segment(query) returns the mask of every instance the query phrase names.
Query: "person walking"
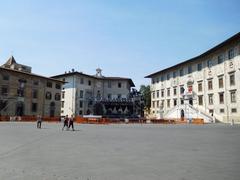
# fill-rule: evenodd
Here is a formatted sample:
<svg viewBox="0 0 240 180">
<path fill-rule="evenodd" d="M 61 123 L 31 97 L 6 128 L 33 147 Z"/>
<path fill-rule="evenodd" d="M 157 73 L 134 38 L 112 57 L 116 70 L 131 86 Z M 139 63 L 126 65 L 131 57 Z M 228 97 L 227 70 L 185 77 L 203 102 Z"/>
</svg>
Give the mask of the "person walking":
<svg viewBox="0 0 240 180">
<path fill-rule="evenodd" d="M 74 131 L 74 116 L 72 114 L 71 117 L 69 119 L 69 124 L 68 128 L 69 130 L 71 126 L 73 131 Z"/>
<path fill-rule="evenodd" d="M 40 115 L 38 115 L 37 118 L 37 128 L 41 129 L 42 119 Z"/>
<path fill-rule="evenodd" d="M 66 115 L 63 122 L 64 124 L 62 129 L 63 131 L 66 126 L 67 129 L 68 131 L 68 127 L 69 121 L 68 123 L 69 120 L 68 115 Z"/>
</svg>

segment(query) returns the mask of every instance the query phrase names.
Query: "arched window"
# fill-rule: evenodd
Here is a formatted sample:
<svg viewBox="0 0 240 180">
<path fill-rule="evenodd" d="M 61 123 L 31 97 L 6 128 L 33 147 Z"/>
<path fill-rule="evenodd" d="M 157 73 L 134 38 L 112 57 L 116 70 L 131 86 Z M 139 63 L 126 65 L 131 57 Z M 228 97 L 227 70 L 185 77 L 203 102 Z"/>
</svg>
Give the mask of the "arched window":
<svg viewBox="0 0 240 180">
<path fill-rule="evenodd" d="M 61 99 L 60 93 L 56 93 L 55 96 L 55 100 L 58 101 Z"/>
</svg>

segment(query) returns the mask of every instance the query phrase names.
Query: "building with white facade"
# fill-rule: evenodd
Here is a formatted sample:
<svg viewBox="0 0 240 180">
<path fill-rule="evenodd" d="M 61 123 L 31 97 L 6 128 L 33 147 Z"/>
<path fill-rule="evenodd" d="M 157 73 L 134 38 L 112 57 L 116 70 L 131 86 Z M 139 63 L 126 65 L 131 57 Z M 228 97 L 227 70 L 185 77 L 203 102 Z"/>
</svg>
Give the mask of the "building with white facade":
<svg viewBox="0 0 240 180">
<path fill-rule="evenodd" d="M 203 118 L 206 122 L 210 122 L 216 120 L 227 123 L 233 120 L 236 122 L 240 122 L 240 45 L 240 33 L 237 34 L 209 50 L 200 55 L 170 67 L 146 76 L 146 78 L 151 78 L 151 90 L 152 94 L 151 101 L 151 116 L 157 118 L 185 118 L 189 119 L 194 118 Z"/>
<path fill-rule="evenodd" d="M 102 75 L 102 69 L 97 69 L 96 75 L 90 75 L 79 72 L 74 71 L 68 72 L 52 77 L 66 82 L 67 83 L 63 86 L 61 99 L 61 116 L 74 114 L 75 115 L 87 115 L 91 114 L 100 115 L 105 115 L 134 114 L 134 105 L 130 96 L 131 88 L 135 86 L 133 82 L 130 78 L 114 77 L 106 77 Z"/>
</svg>

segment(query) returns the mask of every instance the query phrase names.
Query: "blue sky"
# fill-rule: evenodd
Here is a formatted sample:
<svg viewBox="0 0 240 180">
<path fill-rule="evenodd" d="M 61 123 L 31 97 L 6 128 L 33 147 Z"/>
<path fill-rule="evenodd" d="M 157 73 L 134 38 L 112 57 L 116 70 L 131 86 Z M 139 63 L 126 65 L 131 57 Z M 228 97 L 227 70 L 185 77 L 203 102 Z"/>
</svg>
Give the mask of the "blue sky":
<svg viewBox="0 0 240 180">
<path fill-rule="evenodd" d="M 102 68 L 104 76 L 119 76 L 132 78 L 138 88 L 140 84 L 147 84 L 151 81 L 143 77 L 147 75 L 198 55 L 240 31 L 240 0 L 234 0 L 118 0 L 40 0 L 12 0 L 10 1 L 0 1 L 0 64 L 3 64 L 8 58 L 12 54 L 19 63 L 32 66 L 34 73 L 49 76 L 63 73 L 73 68 L 76 70 L 89 74 L 95 74 L 95 69 L 98 67 Z"/>
</svg>

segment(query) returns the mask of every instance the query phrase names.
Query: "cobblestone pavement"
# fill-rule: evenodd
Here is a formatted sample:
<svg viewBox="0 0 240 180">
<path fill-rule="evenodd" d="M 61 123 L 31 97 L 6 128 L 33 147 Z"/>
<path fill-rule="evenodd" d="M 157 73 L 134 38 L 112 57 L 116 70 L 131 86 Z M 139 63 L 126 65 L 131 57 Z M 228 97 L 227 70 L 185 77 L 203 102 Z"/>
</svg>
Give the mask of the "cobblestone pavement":
<svg viewBox="0 0 240 180">
<path fill-rule="evenodd" d="M 240 125 L 233 126 L 220 124 L 200 125 L 135 125 L 131 124 L 123 125 L 75 125 L 76 131 L 61 131 L 62 124 L 47 123 L 43 123 L 43 129 L 37 129 L 35 123 L 10 123 L 2 122 L 0 125 L 0 180 L 72 180 L 76 179 L 85 180 L 226 180 L 240 180 Z"/>
</svg>

